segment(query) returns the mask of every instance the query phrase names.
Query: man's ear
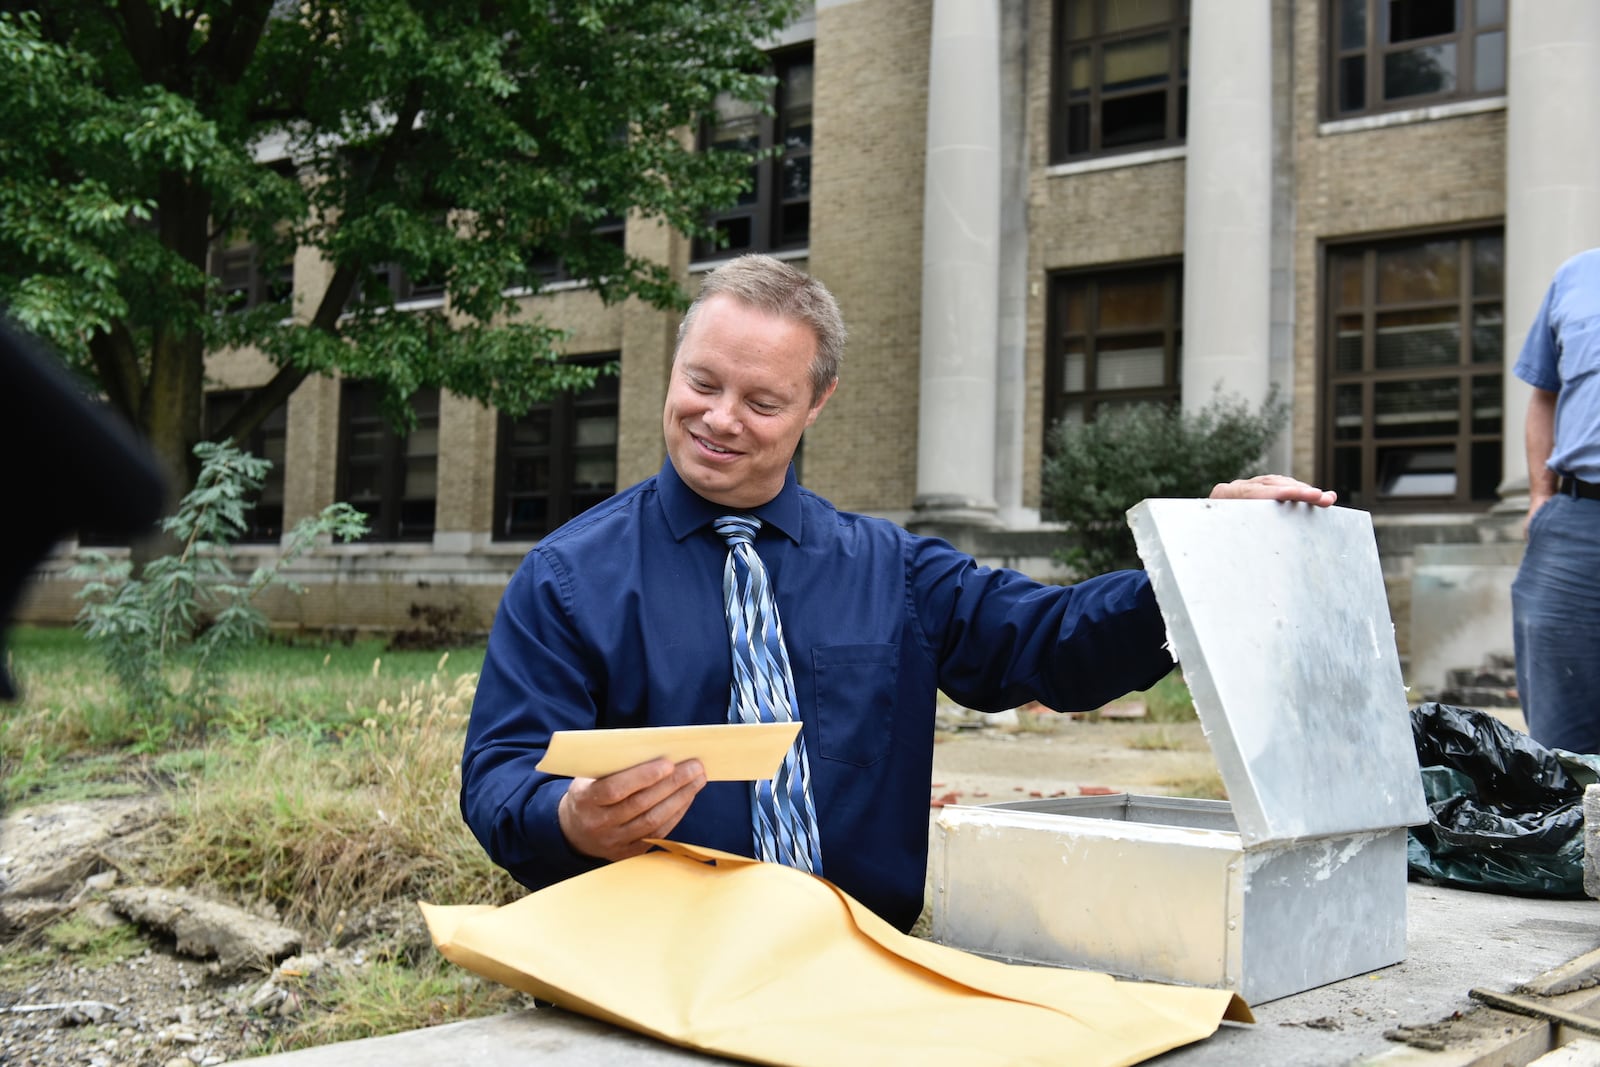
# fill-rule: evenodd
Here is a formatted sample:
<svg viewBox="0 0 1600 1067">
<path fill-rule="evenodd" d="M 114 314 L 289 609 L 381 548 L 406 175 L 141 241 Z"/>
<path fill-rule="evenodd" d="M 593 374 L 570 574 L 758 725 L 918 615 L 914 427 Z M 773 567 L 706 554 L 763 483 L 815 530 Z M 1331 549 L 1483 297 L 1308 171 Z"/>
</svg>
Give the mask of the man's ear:
<svg viewBox="0 0 1600 1067">
<path fill-rule="evenodd" d="M 833 394 L 838 384 L 838 378 L 835 377 L 812 406 L 807 416 L 806 427 L 813 425 L 827 401 Z"/>
</svg>

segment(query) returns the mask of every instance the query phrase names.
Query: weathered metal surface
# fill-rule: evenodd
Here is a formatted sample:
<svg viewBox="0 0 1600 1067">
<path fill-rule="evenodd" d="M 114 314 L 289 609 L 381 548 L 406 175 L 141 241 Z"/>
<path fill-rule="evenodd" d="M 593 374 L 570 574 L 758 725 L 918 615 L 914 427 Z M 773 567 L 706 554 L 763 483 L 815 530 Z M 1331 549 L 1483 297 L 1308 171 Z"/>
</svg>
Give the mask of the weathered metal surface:
<svg viewBox="0 0 1600 1067">
<path fill-rule="evenodd" d="M 985 807 L 946 806 L 936 821 L 932 862 L 932 935 L 937 941 L 1001 958 L 1091 968 L 1125 976 L 1231 988 L 1252 1002 L 1272 1000 L 1396 962 L 1405 957 L 1406 826 L 1428 817 L 1369 516 L 1361 512 L 1250 501 L 1144 501 L 1129 517 L 1232 802 L 1130 796 L 1069 798 Z"/>
<path fill-rule="evenodd" d="M 1260 501 L 1144 500 L 1128 517 L 1159 601 L 1168 632 L 1224 779 L 1246 845 L 1417 824 L 1428 819 L 1410 726 L 1407 701 L 1370 516 L 1361 511 Z"/>
<path fill-rule="evenodd" d="M 1220 813 L 1185 811 L 1167 799 L 1121 795 L 1050 800 L 991 807 L 947 806 L 937 819 L 932 864 L 932 933 L 941 942 L 1010 961 L 1075 966 L 1131 977 L 1234 989 L 1252 1003 L 1267 1001 L 1396 962 L 1404 957 L 1405 903 L 1405 834 L 1403 829 L 1247 849 L 1232 830 L 1203 828 L 1213 813 L 1220 824 L 1229 821 L 1225 802 L 1189 801 L 1195 805 L 1218 804 Z M 1138 818 L 1118 819 L 1117 800 Z"/>
</svg>

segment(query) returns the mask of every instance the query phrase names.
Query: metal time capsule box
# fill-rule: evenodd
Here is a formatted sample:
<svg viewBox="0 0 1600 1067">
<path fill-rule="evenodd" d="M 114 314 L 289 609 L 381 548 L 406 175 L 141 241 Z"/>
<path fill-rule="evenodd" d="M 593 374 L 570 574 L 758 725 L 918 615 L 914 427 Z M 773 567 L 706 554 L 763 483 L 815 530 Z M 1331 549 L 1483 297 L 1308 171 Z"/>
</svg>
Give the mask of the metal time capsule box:
<svg viewBox="0 0 1600 1067">
<path fill-rule="evenodd" d="M 1371 519 L 1364 511 L 1262 501 L 1144 500 L 1128 516 L 1169 634 L 1230 799 L 1221 801 L 1121 794 L 943 808 L 935 822 L 930 859 L 933 940 L 996 958 L 1099 970 L 1125 977 L 1231 989 L 1255 1004 L 1402 961 L 1405 955 L 1406 828 L 1428 818 Z"/>
</svg>

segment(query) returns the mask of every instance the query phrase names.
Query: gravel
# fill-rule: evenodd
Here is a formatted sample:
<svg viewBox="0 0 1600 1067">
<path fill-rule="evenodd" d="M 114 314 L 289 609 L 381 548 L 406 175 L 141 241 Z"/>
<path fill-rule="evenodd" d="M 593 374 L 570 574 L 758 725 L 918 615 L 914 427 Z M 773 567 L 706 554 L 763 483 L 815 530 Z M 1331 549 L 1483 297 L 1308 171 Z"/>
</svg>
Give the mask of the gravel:
<svg viewBox="0 0 1600 1067">
<path fill-rule="evenodd" d="M 278 1013 L 289 1000 L 272 997 L 269 1002 L 252 1009 L 256 994 L 273 979 L 264 973 L 219 978 L 205 962 L 182 958 L 161 947 L 151 947 L 138 956 L 92 968 L 59 959 L 21 990 L 0 989 L 0 1063 L 21 1067 L 57 1067 L 61 1065 L 156 1065 L 160 1067 L 207 1067 L 266 1052 L 271 1036 L 291 1023 L 287 1015 Z"/>
</svg>

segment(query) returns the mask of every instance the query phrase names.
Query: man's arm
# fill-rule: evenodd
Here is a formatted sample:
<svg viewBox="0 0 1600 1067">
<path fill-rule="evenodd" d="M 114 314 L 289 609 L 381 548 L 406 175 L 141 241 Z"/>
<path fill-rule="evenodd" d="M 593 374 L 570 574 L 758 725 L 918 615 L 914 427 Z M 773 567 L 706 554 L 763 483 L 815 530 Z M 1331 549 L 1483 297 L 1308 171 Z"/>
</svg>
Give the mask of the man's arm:
<svg viewBox="0 0 1600 1067">
<path fill-rule="evenodd" d="M 491 858 L 524 884 L 536 889 L 589 869 L 601 861 L 645 852 L 644 838 L 665 835 L 677 824 L 706 779 L 697 761 L 653 761 L 599 780 L 556 777 L 535 769 L 556 730 L 595 729 L 600 721 L 595 694 L 605 692 L 605 678 L 593 678 L 595 655 L 579 634 L 557 575 L 534 553 L 509 583 L 496 617 L 474 701 L 463 754 L 461 808 L 466 821 Z"/>
<path fill-rule="evenodd" d="M 1559 395 L 1555 392 L 1533 387 L 1527 410 L 1525 426 L 1525 444 L 1528 466 L 1530 503 L 1523 530 L 1538 510 L 1557 490 L 1558 476 L 1547 466 L 1553 447 L 1556 403 Z"/>
<path fill-rule="evenodd" d="M 1153 685 L 1174 663 L 1165 647 L 1166 629 L 1146 574 L 1122 570 L 1064 586 L 1044 586 L 1013 572 L 989 570 L 939 540 L 916 539 L 911 578 L 922 622 L 934 648 L 941 688 L 964 705 L 982 710 L 1010 707 L 1035 698 L 1060 711 L 1095 708 L 1130 691 Z M 1337 495 L 1283 475 L 1266 475 L 1216 485 L 1211 499 L 1263 499 L 1331 506 Z"/>
</svg>

